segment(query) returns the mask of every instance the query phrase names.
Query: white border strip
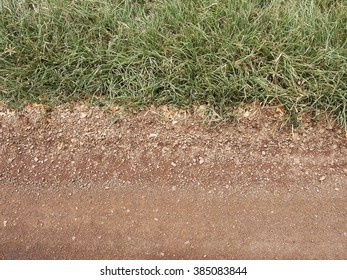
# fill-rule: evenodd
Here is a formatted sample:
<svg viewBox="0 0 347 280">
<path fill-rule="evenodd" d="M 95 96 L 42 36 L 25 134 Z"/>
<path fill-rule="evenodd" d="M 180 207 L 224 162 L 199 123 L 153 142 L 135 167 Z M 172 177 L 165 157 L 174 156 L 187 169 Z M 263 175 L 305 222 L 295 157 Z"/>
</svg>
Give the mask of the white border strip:
<svg viewBox="0 0 347 280">
<path fill-rule="evenodd" d="M 163 260 L 143 261 L 138 260 L 130 261 L 122 260 L 86 261 L 18 261 L 0 261 L 0 279 L 9 279 L 13 280 L 32 279 L 38 280 L 55 279 L 81 279 L 85 280 L 94 279 L 180 279 L 255 279 L 279 280 L 287 279 L 293 280 L 304 279 L 325 280 L 329 279 L 340 280 L 347 280 L 347 261 L 342 260 L 330 261 L 264 261 L 238 260 L 208 261 L 204 260 L 200 261 L 196 260 L 180 261 Z M 158 275 L 154 276 L 150 275 L 137 275 L 140 274 L 156 273 L 164 274 L 163 272 L 177 275 Z"/>
</svg>

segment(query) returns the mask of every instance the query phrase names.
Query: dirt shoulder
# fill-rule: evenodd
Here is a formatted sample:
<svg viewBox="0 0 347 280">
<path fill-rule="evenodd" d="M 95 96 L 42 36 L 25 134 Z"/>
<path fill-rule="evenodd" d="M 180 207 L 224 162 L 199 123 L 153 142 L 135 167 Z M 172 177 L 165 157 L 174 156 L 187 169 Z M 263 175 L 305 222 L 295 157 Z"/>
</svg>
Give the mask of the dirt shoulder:
<svg viewBox="0 0 347 280">
<path fill-rule="evenodd" d="M 116 113 L 108 114 L 97 109 L 80 106 L 73 109 L 58 109 L 48 113 L 40 108 L 30 108 L 20 114 L 1 107 L 0 112 L 0 259 L 9 259 L 347 259 L 347 144 L 345 132 L 330 123 L 304 123 L 300 129 L 277 131 L 282 111 L 277 108 L 249 108 L 241 112 L 237 120 L 213 128 L 203 123 L 201 114 L 189 115 L 182 111 L 163 108 L 144 111 L 131 116 Z"/>
</svg>

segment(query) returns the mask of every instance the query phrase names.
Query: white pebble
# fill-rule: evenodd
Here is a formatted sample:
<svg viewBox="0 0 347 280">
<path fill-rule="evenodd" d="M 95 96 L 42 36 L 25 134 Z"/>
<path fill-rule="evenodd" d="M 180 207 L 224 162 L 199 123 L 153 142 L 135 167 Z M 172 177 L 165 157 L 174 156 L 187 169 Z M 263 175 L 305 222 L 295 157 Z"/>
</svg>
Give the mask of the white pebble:
<svg viewBox="0 0 347 280">
<path fill-rule="evenodd" d="M 199 164 L 203 164 L 204 163 L 204 159 L 201 157 L 199 157 Z"/>
</svg>

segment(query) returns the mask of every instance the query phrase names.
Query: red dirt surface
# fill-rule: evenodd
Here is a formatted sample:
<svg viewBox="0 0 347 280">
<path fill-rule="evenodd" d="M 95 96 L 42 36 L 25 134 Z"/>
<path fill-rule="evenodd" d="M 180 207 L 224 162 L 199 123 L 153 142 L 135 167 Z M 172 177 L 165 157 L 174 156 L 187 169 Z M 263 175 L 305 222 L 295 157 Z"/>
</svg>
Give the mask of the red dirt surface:
<svg viewBox="0 0 347 280">
<path fill-rule="evenodd" d="M 204 123 L 202 111 L 192 114 L 164 107 L 129 115 L 115 112 L 111 114 L 98 109 L 80 106 L 69 109 L 58 108 L 50 112 L 40 107 L 28 107 L 22 114 L 0 107 L 0 259 L 347 259 L 347 147 L 346 134 L 333 123 L 304 121 L 298 130 L 278 130 L 283 113 L 281 109 L 252 107 L 241 109 L 235 121 L 213 126 Z"/>
</svg>

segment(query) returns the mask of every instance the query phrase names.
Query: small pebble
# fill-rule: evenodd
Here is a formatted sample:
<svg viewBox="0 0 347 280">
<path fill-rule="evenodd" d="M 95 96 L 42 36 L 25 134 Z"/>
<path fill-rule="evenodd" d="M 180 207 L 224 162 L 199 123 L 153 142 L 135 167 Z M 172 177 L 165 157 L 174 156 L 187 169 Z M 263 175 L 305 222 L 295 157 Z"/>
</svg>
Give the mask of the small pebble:
<svg viewBox="0 0 347 280">
<path fill-rule="evenodd" d="M 151 133 L 148 138 L 152 139 L 150 138 L 156 138 L 158 135 L 159 134 Z"/>
</svg>

